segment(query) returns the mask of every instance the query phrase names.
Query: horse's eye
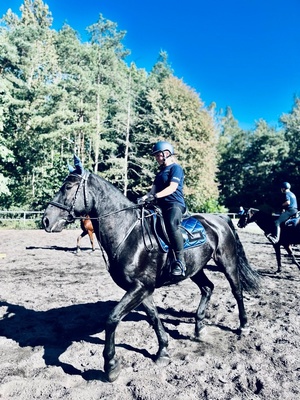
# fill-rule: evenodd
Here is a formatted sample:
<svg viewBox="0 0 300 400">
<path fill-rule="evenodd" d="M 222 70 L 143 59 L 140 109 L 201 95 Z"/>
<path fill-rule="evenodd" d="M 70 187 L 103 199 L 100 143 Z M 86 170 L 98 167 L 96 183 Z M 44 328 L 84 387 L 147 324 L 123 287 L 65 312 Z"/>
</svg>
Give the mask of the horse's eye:
<svg viewBox="0 0 300 400">
<path fill-rule="evenodd" d="M 66 186 L 66 190 L 68 190 L 72 189 L 73 185 L 69 183 L 67 183 Z"/>
</svg>

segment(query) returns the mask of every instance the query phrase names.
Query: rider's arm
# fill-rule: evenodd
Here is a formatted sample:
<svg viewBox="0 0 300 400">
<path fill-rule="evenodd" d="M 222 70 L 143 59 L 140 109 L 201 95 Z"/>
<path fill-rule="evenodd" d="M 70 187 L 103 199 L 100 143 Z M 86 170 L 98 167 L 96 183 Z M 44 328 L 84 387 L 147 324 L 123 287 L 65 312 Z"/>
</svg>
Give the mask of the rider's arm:
<svg viewBox="0 0 300 400">
<path fill-rule="evenodd" d="M 286 200 L 282 205 L 283 209 L 284 208 L 290 204 L 290 200 Z"/>
<path fill-rule="evenodd" d="M 285 196 L 285 200 L 282 204 L 283 213 L 285 209 L 286 210 L 290 204 L 290 199 L 288 195 L 286 193 Z"/>
<path fill-rule="evenodd" d="M 141 198 L 144 200 L 151 195 L 155 196 L 156 198 L 160 198 L 165 197 L 175 192 L 178 186 L 178 183 L 176 182 L 170 182 L 169 186 L 159 192 L 156 192 L 156 187 L 157 186 L 153 185 L 150 191 L 145 195 Z"/>
<path fill-rule="evenodd" d="M 159 198 L 165 197 L 175 192 L 178 186 L 178 183 L 176 182 L 170 182 L 170 185 L 161 191 L 157 193 L 156 192 L 156 197 Z"/>
</svg>

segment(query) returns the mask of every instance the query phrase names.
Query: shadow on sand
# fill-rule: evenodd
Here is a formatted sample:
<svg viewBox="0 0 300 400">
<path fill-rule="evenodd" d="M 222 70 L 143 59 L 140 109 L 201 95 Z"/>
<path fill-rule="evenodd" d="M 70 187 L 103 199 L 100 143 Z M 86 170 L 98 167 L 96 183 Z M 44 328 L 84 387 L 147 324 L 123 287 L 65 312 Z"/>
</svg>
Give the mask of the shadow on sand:
<svg viewBox="0 0 300 400">
<path fill-rule="evenodd" d="M 46 365 L 61 367 L 66 374 L 73 375 L 79 375 L 86 380 L 96 380 L 106 381 L 106 377 L 103 371 L 95 370 L 82 371 L 69 364 L 60 361 L 59 358 L 73 343 L 83 341 L 104 346 L 104 340 L 93 336 L 104 331 L 107 318 L 110 312 L 118 302 L 112 301 L 101 301 L 94 303 L 90 303 L 74 305 L 52 309 L 45 311 L 36 311 L 32 309 L 28 309 L 23 306 L 0 301 L 0 307 L 6 307 L 5 313 L 0 321 L 0 336 L 13 340 L 18 343 L 20 347 L 25 347 L 29 346 L 33 348 L 39 346 L 44 347 L 44 358 Z M 158 307 L 158 311 L 163 322 L 177 327 L 184 318 L 187 323 L 195 324 L 195 314 L 190 312 L 177 311 L 172 308 L 164 309 Z M 148 320 L 141 306 L 124 318 L 124 321 L 138 322 L 144 320 Z M 130 351 L 138 352 L 147 358 L 154 359 L 156 355 L 151 355 L 146 349 L 139 349 L 127 343 L 118 343 L 115 347 L 122 347 Z M 190 340 L 191 336 L 180 335 L 176 330 L 168 329 L 165 325 L 165 328 L 169 335 L 175 339 Z M 232 330 L 222 326 L 218 327 L 223 330 Z"/>
<path fill-rule="evenodd" d="M 0 307 L 6 307 L 6 312 L 0 321 L 0 335 L 16 342 L 22 347 L 30 346 L 31 347 L 42 346 L 44 349 L 44 358 L 46 365 L 61 367 L 65 373 L 72 375 L 80 375 L 86 380 L 90 380 L 94 379 L 106 381 L 105 372 L 93 370 L 82 372 L 71 365 L 61 362 L 59 358 L 73 342 L 85 341 L 89 343 L 95 343 L 104 346 L 104 340 L 91 336 L 102 332 L 105 328 L 105 323 L 109 313 L 117 303 L 113 301 L 109 301 L 74 305 L 42 311 L 37 311 L 18 305 L 8 303 L 4 301 L 0 301 Z M 139 312 L 132 312 L 124 320 L 133 321 L 137 321 L 147 318 Z M 119 347 L 123 347 L 129 350 L 142 353 L 146 357 L 153 358 L 147 351 L 135 348 L 126 344 L 118 344 Z"/>
</svg>

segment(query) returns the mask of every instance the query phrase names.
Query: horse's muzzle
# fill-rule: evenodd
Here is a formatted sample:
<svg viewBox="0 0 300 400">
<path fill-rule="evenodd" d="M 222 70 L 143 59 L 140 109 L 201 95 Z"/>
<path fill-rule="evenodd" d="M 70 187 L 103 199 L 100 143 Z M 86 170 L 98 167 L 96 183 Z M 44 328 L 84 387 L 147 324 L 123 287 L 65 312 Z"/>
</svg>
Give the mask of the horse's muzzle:
<svg viewBox="0 0 300 400">
<path fill-rule="evenodd" d="M 50 219 L 46 216 L 44 216 L 42 220 L 43 225 L 46 232 L 50 233 L 55 232 L 61 232 L 64 228 L 67 222 L 66 219 L 60 219 L 53 222 L 55 223 L 51 223 Z"/>
</svg>

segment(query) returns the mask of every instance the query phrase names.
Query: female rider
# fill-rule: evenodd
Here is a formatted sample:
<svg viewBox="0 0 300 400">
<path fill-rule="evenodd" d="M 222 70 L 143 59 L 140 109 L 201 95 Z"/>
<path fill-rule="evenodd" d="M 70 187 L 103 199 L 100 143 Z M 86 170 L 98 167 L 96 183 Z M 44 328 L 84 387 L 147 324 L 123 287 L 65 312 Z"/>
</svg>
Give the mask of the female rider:
<svg viewBox="0 0 300 400">
<path fill-rule="evenodd" d="M 185 265 L 182 234 L 179 227 L 181 222 L 183 213 L 187 210 L 183 194 L 184 174 L 182 167 L 174 161 L 174 148 L 169 142 L 160 141 L 153 146 L 151 154 L 155 157 L 160 167 L 160 169 L 156 175 L 150 192 L 141 198 L 144 201 L 151 201 L 156 199 L 158 206 L 161 208 L 171 248 L 174 251 L 175 259 L 171 266 L 171 274 L 177 276 L 185 274 Z"/>
</svg>

